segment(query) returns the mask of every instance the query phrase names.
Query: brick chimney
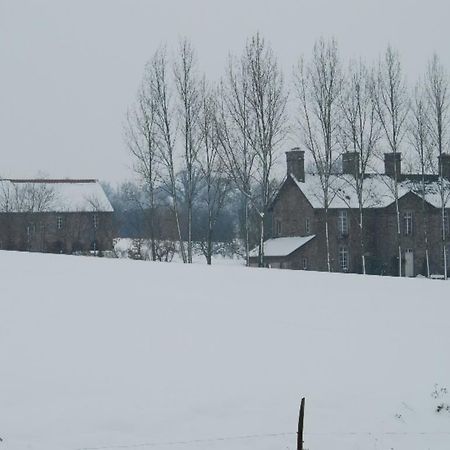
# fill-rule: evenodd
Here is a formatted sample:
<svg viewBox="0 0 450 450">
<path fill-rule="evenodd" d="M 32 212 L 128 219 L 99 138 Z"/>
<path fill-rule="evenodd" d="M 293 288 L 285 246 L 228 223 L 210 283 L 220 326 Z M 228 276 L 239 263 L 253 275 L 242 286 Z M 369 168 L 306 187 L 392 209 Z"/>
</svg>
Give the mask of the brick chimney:
<svg viewBox="0 0 450 450">
<path fill-rule="evenodd" d="M 345 174 L 351 175 L 356 177 L 359 176 L 359 153 L 357 152 L 347 152 L 342 155 L 342 173 Z"/>
<path fill-rule="evenodd" d="M 450 181 L 450 154 L 446 153 L 442 153 L 439 157 L 439 172 L 440 176 L 442 174 L 443 178 L 449 179 Z"/>
<path fill-rule="evenodd" d="M 394 178 L 396 172 L 396 177 L 398 180 L 401 176 L 401 153 L 396 152 L 398 153 L 385 153 L 384 156 L 385 174 L 393 178 Z"/>
<path fill-rule="evenodd" d="M 293 175 L 298 181 L 303 182 L 305 181 L 304 158 L 304 152 L 297 147 L 291 150 L 286 152 L 287 175 Z"/>
</svg>

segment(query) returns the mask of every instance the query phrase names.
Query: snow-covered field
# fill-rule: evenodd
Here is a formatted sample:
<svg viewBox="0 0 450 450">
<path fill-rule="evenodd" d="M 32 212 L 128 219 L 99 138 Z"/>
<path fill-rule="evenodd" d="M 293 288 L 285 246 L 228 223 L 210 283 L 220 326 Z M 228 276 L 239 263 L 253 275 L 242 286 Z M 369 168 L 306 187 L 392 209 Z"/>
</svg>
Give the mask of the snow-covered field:
<svg viewBox="0 0 450 450">
<path fill-rule="evenodd" d="M 134 448 L 222 450 L 295 448 L 297 417 L 301 395 L 306 397 L 305 447 L 311 450 L 448 450 L 450 446 L 450 412 L 444 409 L 450 397 L 441 388 L 450 388 L 450 284 L 442 281 L 386 278 L 257 269 L 240 267 L 169 264 L 95 258 L 0 252 L 0 438 L 0 450 L 56 450 Z M 443 404 L 444 410 L 437 414 L 437 405 Z"/>
<path fill-rule="evenodd" d="M 245 265 L 245 258 L 236 254 L 229 243 L 216 243 L 214 244 L 216 251 L 212 256 L 212 264 L 217 265 Z M 114 255 L 119 258 L 129 258 L 129 252 L 133 247 L 133 239 L 127 238 L 118 238 L 114 240 Z M 206 259 L 200 248 L 200 244 L 194 241 L 193 246 L 193 264 L 206 264 Z M 175 262 L 182 263 L 182 257 L 180 253 L 178 242 L 169 242 L 167 243 L 174 248 L 174 252 L 169 255 L 168 262 Z M 150 241 L 147 239 L 142 239 L 142 246 L 141 250 L 143 259 L 147 260 L 151 259 Z M 164 249 L 164 241 L 158 245 L 161 245 Z"/>
</svg>

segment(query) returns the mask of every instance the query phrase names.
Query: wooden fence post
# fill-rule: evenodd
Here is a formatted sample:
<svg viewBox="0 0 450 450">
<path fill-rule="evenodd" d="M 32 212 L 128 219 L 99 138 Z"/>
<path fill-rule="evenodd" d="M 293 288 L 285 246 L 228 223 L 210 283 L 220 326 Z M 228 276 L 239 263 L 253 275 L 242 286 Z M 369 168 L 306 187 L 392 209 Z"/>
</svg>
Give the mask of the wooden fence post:
<svg viewBox="0 0 450 450">
<path fill-rule="evenodd" d="M 305 402 L 305 398 L 303 397 L 301 401 L 300 409 L 298 426 L 297 439 L 297 450 L 303 450 L 303 434 L 304 416 Z"/>
</svg>

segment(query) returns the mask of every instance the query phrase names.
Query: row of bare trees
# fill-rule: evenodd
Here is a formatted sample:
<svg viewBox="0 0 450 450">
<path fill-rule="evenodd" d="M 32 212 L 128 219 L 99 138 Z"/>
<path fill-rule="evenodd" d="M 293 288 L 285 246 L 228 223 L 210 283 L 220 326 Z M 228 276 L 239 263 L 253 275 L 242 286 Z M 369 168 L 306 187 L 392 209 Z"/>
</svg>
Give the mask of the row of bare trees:
<svg viewBox="0 0 450 450">
<path fill-rule="evenodd" d="M 155 208 L 156 191 L 161 188 L 169 195 L 177 230 L 181 255 L 184 262 L 192 263 L 192 227 L 197 197 L 201 188 L 205 191 L 202 196 L 207 210 L 207 219 L 204 251 L 207 261 L 211 264 L 214 230 L 218 217 L 232 189 L 239 190 L 245 204 L 245 250 L 247 261 L 249 252 L 249 210 L 253 209 L 259 217 L 259 244 L 261 265 L 263 261 L 264 222 L 273 192 L 272 172 L 274 163 L 275 150 L 287 132 L 286 104 L 287 100 L 283 77 L 276 58 L 271 49 L 260 36 L 256 35 L 248 43 L 241 58 L 229 57 L 226 76 L 219 84 L 213 85 L 203 76 L 199 75 L 195 51 L 188 40 L 181 40 L 176 58 L 170 60 L 165 48 L 158 49 L 147 65 L 135 106 L 128 112 L 126 131 L 127 143 L 134 158 L 136 171 L 147 187 L 150 209 Z M 184 194 L 183 202 L 185 218 L 181 220 L 180 191 Z M 186 223 L 187 239 L 183 239 L 181 222 Z M 152 250 L 155 244 L 155 236 L 151 233 Z"/>
<path fill-rule="evenodd" d="M 424 236 L 427 270 L 429 275 L 429 257 L 427 221 L 425 209 L 426 175 L 433 173 L 440 175 L 438 184 L 441 208 L 442 249 L 445 275 L 447 271 L 447 264 L 445 211 L 449 196 L 449 189 L 443 175 L 441 155 L 448 152 L 449 138 L 448 134 L 449 114 L 448 75 L 438 57 L 434 55 L 429 63 L 423 80 L 419 81 L 411 95 L 402 69 L 399 54 L 389 46 L 377 65 L 370 67 L 361 61 L 351 61 L 347 70 L 342 66 L 336 42 L 320 40 L 315 44 L 312 57 L 307 62 L 302 58 L 295 72 L 295 84 L 300 113 L 298 123 L 303 144 L 312 158 L 315 171 L 320 179 L 322 204 L 325 212 L 325 233 L 328 269 L 330 270 L 330 260 L 328 226 L 328 211 L 330 203 L 338 193 L 333 185 L 336 163 L 343 153 L 350 151 L 359 154 L 359 165 L 353 177 L 345 181 L 350 184 L 358 200 L 360 237 L 361 241 L 362 269 L 366 273 L 364 233 L 364 209 L 368 204 L 366 184 L 367 173 L 376 171 L 379 161 L 385 152 L 393 153 L 393 178 L 382 178 L 387 183 L 395 204 L 399 274 L 402 275 L 402 240 L 399 204 L 399 185 L 400 179 L 398 167 L 400 152 L 409 161 L 410 169 L 421 173 L 424 223 Z"/>
<path fill-rule="evenodd" d="M 394 168 L 392 180 L 388 182 L 396 208 L 399 270 L 401 275 L 402 255 L 399 198 L 399 181 L 396 156 L 400 153 L 422 174 L 424 212 L 425 208 L 425 177 L 432 171 L 439 175 L 442 221 L 442 243 L 445 248 L 445 210 L 448 194 L 441 168 L 436 166 L 437 157 L 448 151 L 448 76 L 438 57 L 433 56 L 423 78 L 411 93 L 405 78 L 398 53 L 389 46 L 377 64 L 370 66 L 362 61 L 351 61 L 346 68 L 340 58 L 336 40 L 317 40 L 310 58 L 301 58 L 295 69 L 289 104 L 288 88 L 276 55 L 260 34 L 249 39 L 241 55 L 229 57 L 224 74 L 219 82 L 213 83 L 199 73 L 195 50 L 187 39 L 181 41 L 175 57 L 169 57 L 165 47 L 159 48 L 148 62 L 135 104 L 128 112 L 126 131 L 127 143 L 134 158 L 135 168 L 148 192 L 150 209 L 154 209 L 158 190 L 162 189 L 169 196 L 177 231 L 183 261 L 192 263 L 192 225 L 201 189 L 207 192 L 201 196 L 208 210 L 205 243 L 205 256 L 210 264 L 215 225 L 231 191 L 239 191 L 244 207 L 243 239 L 247 261 L 250 248 L 250 214 L 258 216 L 259 264 L 264 265 L 265 220 L 277 185 L 273 171 L 278 153 L 289 134 L 299 139 L 320 179 L 320 197 L 325 213 L 325 229 L 328 267 L 331 271 L 329 236 L 328 210 L 337 192 L 334 185 L 336 164 L 343 153 L 351 151 L 359 154 L 359 166 L 349 182 L 358 199 L 362 265 L 365 273 L 364 210 L 368 202 L 364 194 L 368 171 L 376 170 L 378 161 L 384 152 L 394 153 Z M 186 224 L 187 239 L 183 239 L 182 224 Z M 151 235 L 152 247 L 156 238 Z M 444 250 L 445 273 L 447 264 Z"/>
</svg>

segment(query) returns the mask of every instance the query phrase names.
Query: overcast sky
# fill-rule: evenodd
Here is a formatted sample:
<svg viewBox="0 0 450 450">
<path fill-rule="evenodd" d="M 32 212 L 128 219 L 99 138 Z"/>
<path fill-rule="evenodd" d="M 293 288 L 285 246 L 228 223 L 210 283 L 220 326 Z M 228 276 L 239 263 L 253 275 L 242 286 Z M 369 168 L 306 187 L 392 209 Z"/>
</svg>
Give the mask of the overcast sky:
<svg viewBox="0 0 450 450">
<path fill-rule="evenodd" d="M 337 38 L 343 57 L 361 56 L 368 60 L 376 60 L 389 42 L 400 51 L 408 78 L 412 81 L 423 71 L 430 55 L 436 51 L 450 69 L 450 2 L 444 0 L 189 0 L 0 0 L 0 175 L 7 177 L 34 176 L 40 171 L 54 177 L 92 177 L 114 182 L 132 178 L 130 161 L 123 139 L 122 126 L 127 107 L 133 102 L 145 63 L 161 42 L 175 47 L 180 36 L 189 36 L 197 50 L 201 69 L 211 78 L 218 78 L 223 70 L 228 52 L 240 53 L 248 37 L 259 30 L 271 43 L 288 77 L 293 65 L 301 54 L 310 54 L 314 40 L 321 36 Z"/>
</svg>

